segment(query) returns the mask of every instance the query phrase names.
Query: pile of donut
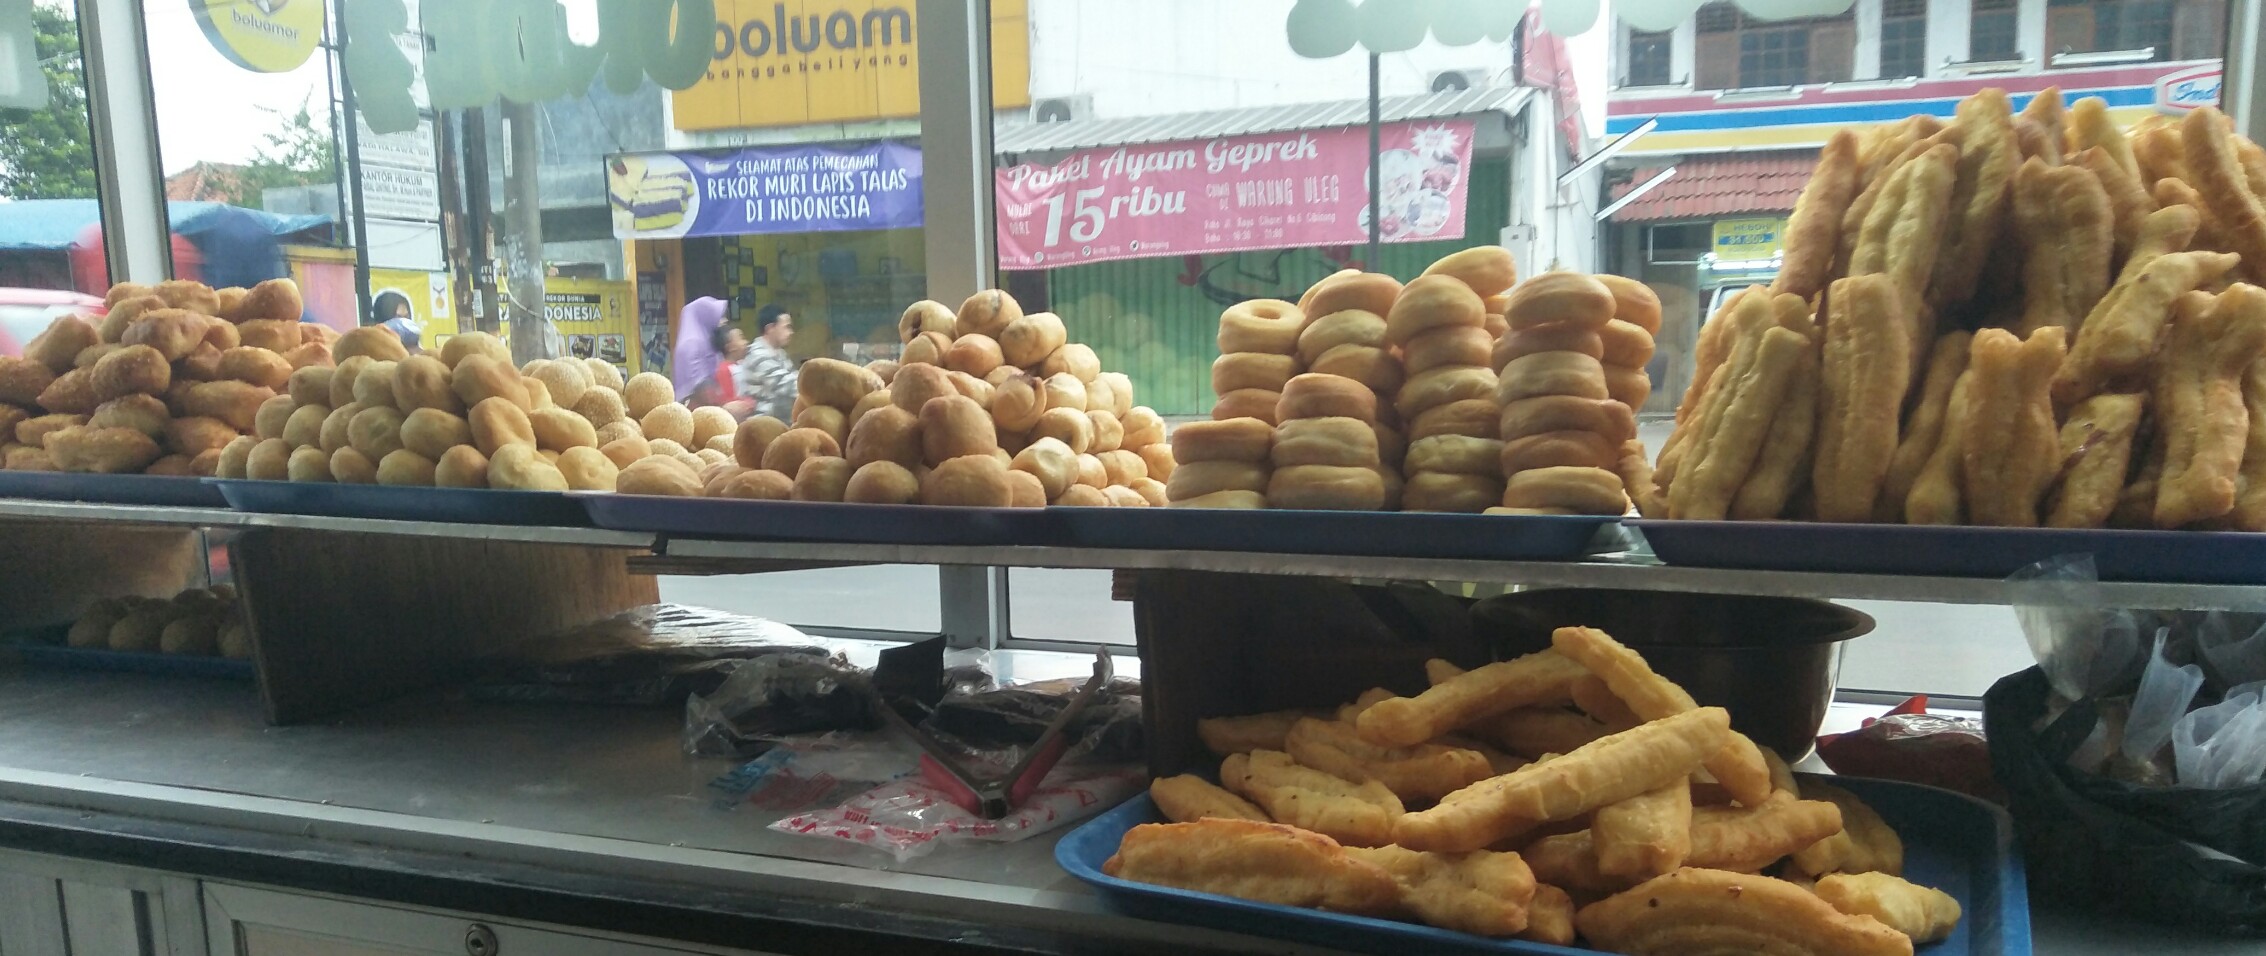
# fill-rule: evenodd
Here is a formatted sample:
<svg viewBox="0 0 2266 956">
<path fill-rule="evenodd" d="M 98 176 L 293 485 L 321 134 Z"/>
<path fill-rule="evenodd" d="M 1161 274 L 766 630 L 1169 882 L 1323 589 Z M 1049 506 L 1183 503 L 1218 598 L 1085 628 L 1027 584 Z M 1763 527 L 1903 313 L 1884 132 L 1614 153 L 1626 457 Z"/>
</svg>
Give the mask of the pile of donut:
<svg viewBox="0 0 2266 956">
<path fill-rule="evenodd" d="M 731 458 L 685 475 L 660 462 L 630 466 L 621 475 L 619 490 L 626 493 L 885 504 L 1003 507 L 1163 505 L 1175 462 L 1161 416 L 1134 403 L 1130 378 L 1104 370 L 1090 347 L 1070 342 L 1062 318 L 1049 312 L 1027 313 L 1006 291 L 986 290 L 967 298 L 957 310 L 930 299 L 911 304 L 900 321 L 901 358 L 860 365 L 822 357 L 802 363 L 791 423 L 760 415 L 740 423 L 729 439 L 710 446 L 729 449 Z"/>
<path fill-rule="evenodd" d="M 357 343 L 322 326 L 301 322 L 302 297 L 292 280 L 277 278 L 249 288 L 214 289 L 194 281 L 114 285 L 107 293 L 103 315 L 61 315 L 23 348 L 23 357 L 0 357 L 0 464 L 9 470 L 209 476 L 217 473 L 224 448 L 254 427 L 257 412 L 299 368 L 331 365 L 335 350 L 351 349 Z"/>
<path fill-rule="evenodd" d="M 1313 284 L 1297 303 L 1257 299 L 1232 306 L 1221 317 L 1212 421 L 1184 424 L 1172 432 L 1172 450 L 1181 465 L 1168 479 L 1167 495 L 1174 506 L 1534 514 L 1621 514 L 1627 507 L 1625 471 L 1649 468 L 1635 434 L 1634 413 L 1651 390 L 1645 371 L 1660 318 L 1659 301 L 1643 284 L 1620 277 L 1551 272 L 1519 284 L 1512 254 L 1499 246 L 1481 246 L 1446 255 L 1405 285 L 1386 275 L 1347 269 Z"/>
</svg>

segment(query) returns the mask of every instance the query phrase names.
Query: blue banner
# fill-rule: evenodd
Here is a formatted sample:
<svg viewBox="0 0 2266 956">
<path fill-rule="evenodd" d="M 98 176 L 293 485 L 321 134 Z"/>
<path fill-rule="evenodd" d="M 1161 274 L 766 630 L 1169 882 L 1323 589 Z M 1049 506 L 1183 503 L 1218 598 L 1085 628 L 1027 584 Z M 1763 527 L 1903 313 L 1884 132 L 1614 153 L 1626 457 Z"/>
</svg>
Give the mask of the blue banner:
<svg viewBox="0 0 2266 956">
<path fill-rule="evenodd" d="M 657 239 L 685 237 L 914 228 L 922 225 L 922 158 L 917 146 L 885 141 L 856 147 L 801 146 L 755 147 L 733 150 L 617 154 L 607 159 L 607 180 L 615 237 L 625 239 Z"/>
</svg>

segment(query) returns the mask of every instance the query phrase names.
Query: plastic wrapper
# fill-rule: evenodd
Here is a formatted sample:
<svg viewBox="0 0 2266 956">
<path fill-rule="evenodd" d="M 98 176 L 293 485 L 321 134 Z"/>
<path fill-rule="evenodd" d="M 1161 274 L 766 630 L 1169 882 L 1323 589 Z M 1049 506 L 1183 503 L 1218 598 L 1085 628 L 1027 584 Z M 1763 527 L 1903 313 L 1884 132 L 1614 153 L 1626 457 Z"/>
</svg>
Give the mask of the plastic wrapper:
<svg viewBox="0 0 2266 956">
<path fill-rule="evenodd" d="M 2005 799 L 1992 776 L 1990 754 L 1981 723 L 1972 719 L 1924 713 L 1891 713 L 1854 731 L 1819 738 L 1818 756 L 1834 773 L 1905 781 L 1954 790 L 1998 803 Z"/>
<path fill-rule="evenodd" d="M 948 694 L 920 725 L 940 742 L 970 753 L 1005 751 L 1017 754 L 1037 742 L 1046 728 L 1065 707 L 1084 681 L 1067 679 L 1026 684 L 980 692 Z M 1137 680 L 1118 679 L 1103 688 L 1085 711 L 1063 732 L 1072 740 L 1064 755 L 1069 759 L 1086 758 L 1101 761 L 1133 761 L 1143 756 L 1141 687 Z"/>
<path fill-rule="evenodd" d="M 2180 719 L 2171 734 L 2177 778 L 2183 786 L 2210 789 L 2245 787 L 2257 784 L 2266 769 L 2266 701 L 2256 691 L 2246 691 L 2209 706 L 2197 708 Z"/>
<path fill-rule="evenodd" d="M 2121 752 L 2125 760 L 2148 762 L 2172 740 L 2174 724 L 2180 721 L 2204 683 L 2202 668 L 2194 664 L 2175 665 L 2166 655 L 2172 628 L 2164 627 L 2157 630 L 2152 650 L 2124 725 Z"/>
<path fill-rule="evenodd" d="M 660 604 L 639 607 L 562 632 L 520 642 L 493 655 L 468 693 L 476 699 L 575 702 L 638 705 L 675 705 L 691 694 L 711 694 L 739 661 L 780 653 L 824 654 L 807 635 L 792 627 L 764 619 L 684 605 Z"/>
<path fill-rule="evenodd" d="M 899 778 L 908 772 L 909 754 L 887 738 L 869 734 L 826 734 L 777 746 L 710 782 L 716 808 L 727 811 L 745 807 L 776 813 L 801 811 L 816 807 L 831 807 L 881 782 Z"/>
<path fill-rule="evenodd" d="M 2214 612 L 2199 631 L 2196 642 L 2201 657 L 2219 683 L 2230 686 L 2266 681 L 2266 621 L 2244 628 L 2251 620 L 2236 622 L 2232 616 Z M 2255 614 L 2245 618 L 2256 619 Z"/>
<path fill-rule="evenodd" d="M 1146 783 L 1146 775 L 1137 768 L 1068 764 L 1059 765 L 1021 806 L 1002 819 L 988 820 L 955 805 L 944 792 L 915 778 L 898 779 L 860 793 L 837 806 L 791 815 L 771 825 L 774 831 L 844 842 L 877 850 L 901 863 L 934 851 L 940 845 L 968 842 L 1011 842 L 1052 831 L 1095 814 L 1130 797 Z"/>
<path fill-rule="evenodd" d="M 866 671 L 850 664 L 842 656 L 817 653 L 775 654 L 739 663 L 712 693 L 687 697 L 683 744 L 686 753 L 701 756 L 750 757 L 760 755 L 786 736 L 834 731 L 878 729 L 879 698 Z"/>
<path fill-rule="evenodd" d="M 2017 572 L 2008 578 L 2008 589 L 2018 622 L 2035 659 L 2061 697 L 2072 700 L 2113 692 L 2137 678 L 2146 661 L 2138 623 L 2131 612 L 2105 608 L 2099 597 L 2094 562 L 2088 554 L 2053 558 Z"/>
</svg>

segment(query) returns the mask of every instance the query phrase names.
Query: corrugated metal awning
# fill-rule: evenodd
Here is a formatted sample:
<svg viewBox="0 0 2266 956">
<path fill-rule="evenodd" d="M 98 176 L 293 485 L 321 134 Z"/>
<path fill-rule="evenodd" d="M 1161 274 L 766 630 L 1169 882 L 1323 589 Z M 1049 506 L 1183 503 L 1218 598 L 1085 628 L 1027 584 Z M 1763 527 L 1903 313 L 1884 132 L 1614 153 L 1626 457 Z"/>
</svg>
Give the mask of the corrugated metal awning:
<svg viewBox="0 0 2266 956">
<path fill-rule="evenodd" d="M 1043 153 L 1106 146 L 1208 139 L 1212 137 L 1366 125 L 1368 117 L 1367 100 L 1361 99 L 1253 108 L 1065 122 L 1002 124 L 995 129 L 994 151 L 999 154 Z M 1535 91 L 1522 87 L 1501 87 L 1380 98 L 1380 118 L 1383 122 L 1454 117 L 1486 112 L 1515 113 Z"/>
<path fill-rule="evenodd" d="M 1819 152 L 1815 149 L 1750 153 L 1719 157 L 1688 157 L 1674 164 L 1677 174 L 1613 214 L 1612 221 L 1629 222 L 1705 219 L 1728 215 L 1791 211 L 1798 196 L 1811 177 Z M 1657 174 L 1661 167 L 1636 168 L 1630 180 L 1611 188 L 1615 199 Z"/>
</svg>

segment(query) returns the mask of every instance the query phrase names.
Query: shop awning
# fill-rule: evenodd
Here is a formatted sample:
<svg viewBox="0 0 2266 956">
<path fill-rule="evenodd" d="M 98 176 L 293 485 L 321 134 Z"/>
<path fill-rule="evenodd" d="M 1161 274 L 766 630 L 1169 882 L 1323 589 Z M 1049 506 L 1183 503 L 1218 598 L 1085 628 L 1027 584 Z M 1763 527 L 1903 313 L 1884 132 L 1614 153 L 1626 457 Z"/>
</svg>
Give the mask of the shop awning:
<svg viewBox="0 0 2266 956">
<path fill-rule="evenodd" d="M 1368 122 L 1367 100 L 1357 99 L 1255 108 L 1208 111 L 1114 119 L 1000 125 L 995 129 L 994 152 L 1003 155 L 1046 153 L 1096 147 L 1208 139 L 1221 136 L 1360 126 Z M 1383 123 L 1462 116 L 1491 112 L 1515 114 L 1535 91 L 1522 87 L 1498 87 L 1380 98 L 1380 119 Z"/>
<path fill-rule="evenodd" d="M 88 226 L 98 223 L 101 211 L 93 199 L 62 199 L 58 200 L 29 200 L 0 203 L 0 251 L 64 251 L 83 241 Z M 193 237 L 243 223 L 272 237 L 283 237 L 331 226 L 331 217 L 323 215 L 284 216 L 212 202 L 176 201 L 167 203 L 172 231 Z"/>
<path fill-rule="evenodd" d="M 1789 212 L 1809 179 L 1818 155 L 1816 150 L 1796 150 L 1717 157 L 1689 157 L 1674 163 L 1676 174 L 1612 215 L 1613 222 L 1640 222 L 1711 219 L 1731 215 Z M 1629 180 L 1611 188 L 1614 199 L 1652 178 L 1664 167 L 1656 166 L 1635 169 Z"/>
</svg>

